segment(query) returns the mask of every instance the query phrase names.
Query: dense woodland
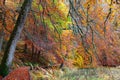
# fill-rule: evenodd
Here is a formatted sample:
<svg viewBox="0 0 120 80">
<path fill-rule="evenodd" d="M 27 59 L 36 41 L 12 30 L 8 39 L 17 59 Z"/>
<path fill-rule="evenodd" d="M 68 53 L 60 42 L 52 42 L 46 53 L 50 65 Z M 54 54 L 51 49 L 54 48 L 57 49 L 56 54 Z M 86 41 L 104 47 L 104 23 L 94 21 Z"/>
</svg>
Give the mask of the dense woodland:
<svg viewBox="0 0 120 80">
<path fill-rule="evenodd" d="M 108 68 L 115 68 L 120 66 L 120 0 L 1 0 L 0 3 L 0 62 L 1 60 L 0 67 L 0 71 L 1 79 L 4 78 L 4 80 L 61 80 L 118 80 L 120 79 L 119 75 L 117 78 L 97 78 L 93 79 L 91 78 L 87 78 L 83 79 L 79 78 L 81 75 L 74 77 L 68 77 L 68 79 L 63 79 L 56 75 L 62 74 L 60 71 L 64 72 L 68 71 L 77 70 L 82 70 L 85 72 L 83 69 L 89 69 Z M 47 72 L 52 77 L 50 78 L 44 76 L 48 76 Z M 17 77 L 14 77 L 16 73 Z M 55 74 L 55 71 L 59 71 L 57 72 Z"/>
</svg>

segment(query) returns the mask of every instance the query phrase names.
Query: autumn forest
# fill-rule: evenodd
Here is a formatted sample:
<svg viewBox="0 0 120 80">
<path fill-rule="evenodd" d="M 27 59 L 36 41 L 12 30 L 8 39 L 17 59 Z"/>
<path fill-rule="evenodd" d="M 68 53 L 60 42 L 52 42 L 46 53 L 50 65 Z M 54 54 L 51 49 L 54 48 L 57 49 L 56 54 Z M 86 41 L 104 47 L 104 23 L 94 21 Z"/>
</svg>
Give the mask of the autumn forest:
<svg viewBox="0 0 120 80">
<path fill-rule="evenodd" d="M 0 0 L 0 80 L 120 80 L 120 22 L 120 0 Z"/>
</svg>

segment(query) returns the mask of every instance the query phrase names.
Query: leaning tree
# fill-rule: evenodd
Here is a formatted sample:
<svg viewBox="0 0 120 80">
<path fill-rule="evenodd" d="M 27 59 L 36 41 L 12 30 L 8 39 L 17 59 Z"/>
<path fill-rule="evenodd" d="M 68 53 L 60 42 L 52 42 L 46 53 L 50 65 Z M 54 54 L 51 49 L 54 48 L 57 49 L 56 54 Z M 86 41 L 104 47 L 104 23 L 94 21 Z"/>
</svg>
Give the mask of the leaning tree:
<svg viewBox="0 0 120 80">
<path fill-rule="evenodd" d="M 0 67 L 0 75 L 5 76 L 9 73 L 10 67 L 12 65 L 12 61 L 13 59 L 16 46 L 18 39 L 19 41 L 20 34 L 24 26 L 25 21 L 28 13 L 30 9 L 32 2 L 32 0 L 24 0 L 23 4 L 21 8 L 21 12 L 20 10 L 19 15 L 14 28 L 12 32 L 6 47 L 5 50 L 4 54 Z"/>
</svg>

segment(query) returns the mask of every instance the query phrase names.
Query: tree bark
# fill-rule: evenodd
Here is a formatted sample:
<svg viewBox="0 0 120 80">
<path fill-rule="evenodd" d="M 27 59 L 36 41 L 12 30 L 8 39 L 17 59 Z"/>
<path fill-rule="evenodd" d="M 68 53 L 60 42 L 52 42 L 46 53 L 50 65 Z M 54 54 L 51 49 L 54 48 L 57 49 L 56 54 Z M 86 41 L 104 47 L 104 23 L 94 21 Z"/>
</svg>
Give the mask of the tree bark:
<svg viewBox="0 0 120 80">
<path fill-rule="evenodd" d="M 19 41 L 20 34 L 24 26 L 25 21 L 28 13 L 30 9 L 32 2 L 32 0 L 24 0 L 24 2 L 21 8 L 21 10 L 18 17 L 17 21 L 14 28 L 12 32 L 9 40 L 6 47 L 2 61 L 0 67 L 0 73 L 2 76 L 6 76 L 9 72 L 11 64 L 12 66 L 12 61 L 13 59 L 16 46 L 18 39 Z"/>
<path fill-rule="evenodd" d="M 4 38 L 4 33 L 3 28 L 1 32 L 0 30 L 0 53 L 2 51 L 2 47 Z"/>
</svg>

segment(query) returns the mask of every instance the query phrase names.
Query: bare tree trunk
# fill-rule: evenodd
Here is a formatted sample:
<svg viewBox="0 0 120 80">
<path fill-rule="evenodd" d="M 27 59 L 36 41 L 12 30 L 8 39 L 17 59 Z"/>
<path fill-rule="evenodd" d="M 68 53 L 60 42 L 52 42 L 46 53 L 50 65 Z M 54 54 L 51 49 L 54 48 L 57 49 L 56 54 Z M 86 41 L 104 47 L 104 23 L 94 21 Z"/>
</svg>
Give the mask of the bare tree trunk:
<svg viewBox="0 0 120 80">
<path fill-rule="evenodd" d="M 4 39 L 4 31 L 3 26 L 4 28 L 6 24 L 5 19 L 5 11 L 3 7 L 0 9 L 2 11 L 1 14 L 2 27 L 2 29 L 0 31 L 0 52 L 1 52 Z M 2 0 L 0 4 L 3 6 L 5 6 L 5 0 L 3 0 L 3 2 Z"/>
<path fill-rule="evenodd" d="M 4 54 L 1 64 L 0 69 L 0 73 L 2 76 L 6 76 L 9 72 L 11 64 L 12 66 L 12 61 L 13 59 L 16 46 L 18 39 L 19 41 L 20 34 L 24 26 L 25 21 L 28 13 L 30 9 L 32 2 L 32 0 L 24 0 L 24 2 L 21 8 L 21 10 L 18 17 L 16 24 L 12 33 L 11 34 L 10 38 L 7 44 Z"/>
<path fill-rule="evenodd" d="M 24 47 L 24 53 L 28 53 L 27 48 L 27 44 L 25 42 Z"/>
<path fill-rule="evenodd" d="M 0 32 L 0 53 L 2 51 L 2 47 L 4 38 L 4 33 L 3 28 Z"/>
</svg>

